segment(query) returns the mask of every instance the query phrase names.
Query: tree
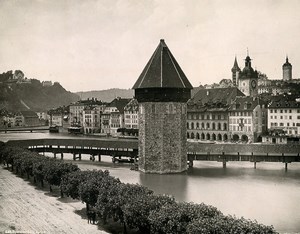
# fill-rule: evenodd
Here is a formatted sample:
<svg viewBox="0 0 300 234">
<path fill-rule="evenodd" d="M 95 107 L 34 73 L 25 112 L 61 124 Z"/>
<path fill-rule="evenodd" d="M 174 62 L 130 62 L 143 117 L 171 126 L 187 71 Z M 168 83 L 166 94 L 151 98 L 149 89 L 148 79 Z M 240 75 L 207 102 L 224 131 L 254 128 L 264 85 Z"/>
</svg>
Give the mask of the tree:
<svg viewBox="0 0 300 234">
<path fill-rule="evenodd" d="M 95 171 L 90 171 L 85 181 L 80 183 L 78 192 L 80 197 L 81 201 L 86 203 L 88 211 L 90 205 L 94 207 L 96 205 L 99 193 L 100 190 L 108 186 L 105 184 L 120 183 L 120 181 L 119 180 L 114 178 L 114 177 L 109 176 L 109 173 L 106 169 L 106 171 L 100 171 L 102 170 L 97 171 L 93 170 Z"/>
<path fill-rule="evenodd" d="M 118 221 L 122 223 L 124 228 L 124 233 L 126 233 L 126 225 L 124 213 L 125 206 L 132 200 L 136 199 L 139 197 L 144 197 L 154 193 L 146 187 L 136 184 L 128 184 L 118 183 L 111 186 L 107 189 L 101 189 L 101 192 L 99 193 L 98 200 L 96 206 L 97 210 L 102 216 L 109 217 L 114 219 L 114 221 Z"/>
<path fill-rule="evenodd" d="M 191 234 L 195 233 L 212 234 L 217 234 L 238 233 L 264 234 L 269 234 L 276 233 L 272 226 L 267 226 L 259 224 L 255 221 L 247 220 L 243 218 L 238 219 L 237 217 L 220 215 L 218 216 L 199 219 L 196 219 L 190 222 L 187 227 L 187 233 Z"/>
<path fill-rule="evenodd" d="M 192 220 L 210 217 L 214 217 L 218 216 L 222 214 L 217 208 L 203 204 L 197 204 L 182 202 L 184 203 L 177 203 L 164 206 L 160 209 L 156 210 L 150 212 L 149 218 L 151 225 L 151 231 L 159 233 L 186 233 L 186 229 L 188 225 Z"/>
<path fill-rule="evenodd" d="M 56 186 L 60 186 L 62 177 L 66 174 L 79 170 L 78 166 L 73 164 L 67 163 L 60 161 L 58 161 L 54 159 L 49 159 L 51 160 L 48 160 L 43 169 L 44 171 L 45 180 L 49 183 L 50 187 L 50 191 L 52 191 L 52 185 Z"/>
<path fill-rule="evenodd" d="M 159 209 L 164 206 L 169 205 L 175 204 L 175 199 L 172 197 L 164 195 L 140 194 L 139 196 L 135 196 L 128 200 L 122 209 L 123 209 L 125 222 L 130 228 L 138 228 L 141 233 L 150 233 L 150 222 L 148 217 L 151 211 L 155 211 Z"/>
<path fill-rule="evenodd" d="M 61 185 L 61 191 L 68 196 L 74 199 L 78 199 L 80 198 L 79 191 L 79 184 L 86 181 L 90 171 L 82 171 L 78 170 L 64 175 L 62 176 Z"/>
</svg>

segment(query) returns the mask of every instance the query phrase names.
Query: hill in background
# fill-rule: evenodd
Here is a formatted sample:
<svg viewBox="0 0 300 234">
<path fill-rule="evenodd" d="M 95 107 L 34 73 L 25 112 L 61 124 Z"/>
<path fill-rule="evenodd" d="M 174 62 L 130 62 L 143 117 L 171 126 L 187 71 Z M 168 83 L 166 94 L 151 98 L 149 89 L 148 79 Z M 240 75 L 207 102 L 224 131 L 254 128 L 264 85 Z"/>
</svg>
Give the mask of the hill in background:
<svg viewBox="0 0 300 234">
<path fill-rule="evenodd" d="M 96 98 L 104 102 L 111 102 L 114 98 L 118 97 L 127 98 L 133 98 L 134 94 L 134 90 L 132 89 L 123 89 L 113 88 L 113 89 L 93 91 L 78 92 L 75 94 L 79 95 L 79 96 L 81 100 L 85 100 L 89 98 Z M 201 89 L 204 87 L 194 87 L 194 88 L 191 92 L 192 97 L 193 95 Z"/>
<path fill-rule="evenodd" d="M 134 90 L 130 89 L 122 89 L 112 88 L 114 89 L 103 90 L 95 91 L 97 90 L 92 91 L 80 92 L 75 93 L 80 97 L 81 100 L 85 100 L 89 98 L 96 98 L 104 102 L 111 102 L 114 98 L 118 97 L 127 98 L 133 98 L 134 94 Z"/>
<path fill-rule="evenodd" d="M 44 111 L 64 105 L 68 105 L 72 102 L 79 100 L 79 96 L 75 94 L 65 90 L 59 83 L 55 82 L 53 85 L 45 86 L 38 80 L 34 79 L 26 79 L 27 82 L 15 82 L 16 78 L 11 76 L 12 72 L 8 72 L 0 75 L 0 109 L 4 108 L 10 111 L 30 110 L 37 111 Z"/>
</svg>

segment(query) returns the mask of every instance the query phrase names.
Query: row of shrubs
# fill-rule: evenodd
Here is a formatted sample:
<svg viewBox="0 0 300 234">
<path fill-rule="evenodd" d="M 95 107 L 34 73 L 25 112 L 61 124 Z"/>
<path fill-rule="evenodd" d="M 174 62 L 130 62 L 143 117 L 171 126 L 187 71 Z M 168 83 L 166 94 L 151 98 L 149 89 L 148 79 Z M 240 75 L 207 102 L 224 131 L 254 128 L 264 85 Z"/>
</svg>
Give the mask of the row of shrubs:
<svg viewBox="0 0 300 234">
<path fill-rule="evenodd" d="M 2 147 L 0 154 L 0 160 L 17 173 L 21 175 L 27 175 L 27 178 L 34 177 L 34 181 L 40 183 L 42 187 L 45 180 L 50 186 L 59 186 L 61 191 L 61 196 L 65 195 L 75 199 L 79 199 L 87 205 L 87 210 L 92 209 L 96 211 L 98 218 L 105 222 L 112 220 L 119 222 L 123 225 L 125 234 L 127 227 L 137 229 L 142 233 L 208 233 L 276 233 L 272 226 L 266 226 L 250 220 L 223 215 L 217 208 L 208 205 L 183 202 L 176 202 L 173 197 L 165 195 L 157 195 L 147 188 L 137 184 L 129 184 L 121 183 L 119 179 L 110 176 L 108 171 L 95 170 L 91 171 L 81 171 L 77 166 L 57 159 L 46 157 L 30 151 L 19 148 Z"/>
</svg>

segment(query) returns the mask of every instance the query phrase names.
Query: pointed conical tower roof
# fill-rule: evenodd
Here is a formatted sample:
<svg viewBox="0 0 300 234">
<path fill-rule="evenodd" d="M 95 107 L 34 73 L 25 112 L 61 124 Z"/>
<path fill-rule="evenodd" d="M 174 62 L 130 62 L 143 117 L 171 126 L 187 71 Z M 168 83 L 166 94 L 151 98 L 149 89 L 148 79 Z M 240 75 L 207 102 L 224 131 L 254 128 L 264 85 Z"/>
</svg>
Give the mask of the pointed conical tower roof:
<svg viewBox="0 0 300 234">
<path fill-rule="evenodd" d="M 132 88 L 135 89 L 135 98 L 140 102 L 186 102 L 191 96 L 191 89 L 193 88 L 164 41 L 165 40 L 160 40 L 159 44 L 149 61 L 136 82 Z"/>
<path fill-rule="evenodd" d="M 235 59 L 234 64 L 231 70 L 233 72 L 241 71 L 241 70 L 238 65 L 237 60 L 235 55 Z"/>
<path fill-rule="evenodd" d="M 152 56 L 139 77 L 135 84 L 134 83 L 133 89 L 150 88 L 184 88 L 191 89 L 193 88 L 182 70 L 169 49 L 163 39 L 161 39 L 159 44 Z"/>
</svg>

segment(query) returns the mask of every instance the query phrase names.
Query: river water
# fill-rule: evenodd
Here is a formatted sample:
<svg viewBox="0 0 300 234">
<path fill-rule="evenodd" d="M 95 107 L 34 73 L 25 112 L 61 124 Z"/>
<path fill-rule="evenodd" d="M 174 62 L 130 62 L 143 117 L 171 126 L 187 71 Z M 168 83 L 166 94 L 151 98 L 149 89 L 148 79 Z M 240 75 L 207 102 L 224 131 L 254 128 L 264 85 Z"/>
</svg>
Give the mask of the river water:
<svg viewBox="0 0 300 234">
<path fill-rule="evenodd" d="M 159 194 L 172 194 L 177 200 L 198 203 L 204 202 L 204 203 L 215 206 L 225 214 L 235 215 L 238 217 L 243 217 L 254 220 L 255 219 L 260 223 L 274 226 L 276 230 L 282 233 L 300 233 L 300 163 L 292 163 L 288 165 L 288 170 L 286 173 L 283 163 L 257 163 L 257 168 L 254 170 L 253 163 L 245 162 L 227 162 L 227 168 L 223 168 L 221 162 L 204 162 L 194 161 L 194 168 L 190 169 L 187 173 L 170 175 L 145 174 L 137 171 L 131 171 L 129 165 L 123 164 L 112 164 L 110 157 L 102 157 L 102 162 L 90 162 L 87 154 L 81 162 L 76 161 L 81 169 L 106 169 L 110 171 L 111 175 L 120 178 L 122 182 L 129 183 L 138 183 L 148 187 Z M 4 141 L 16 139 L 59 138 L 71 137 L 68 135 L 45 133 L 0 133 L 0 141 Z M 67 160 L 71 160 L 72 156 L 68 155 L 63 157 Z"/>
</svg>

